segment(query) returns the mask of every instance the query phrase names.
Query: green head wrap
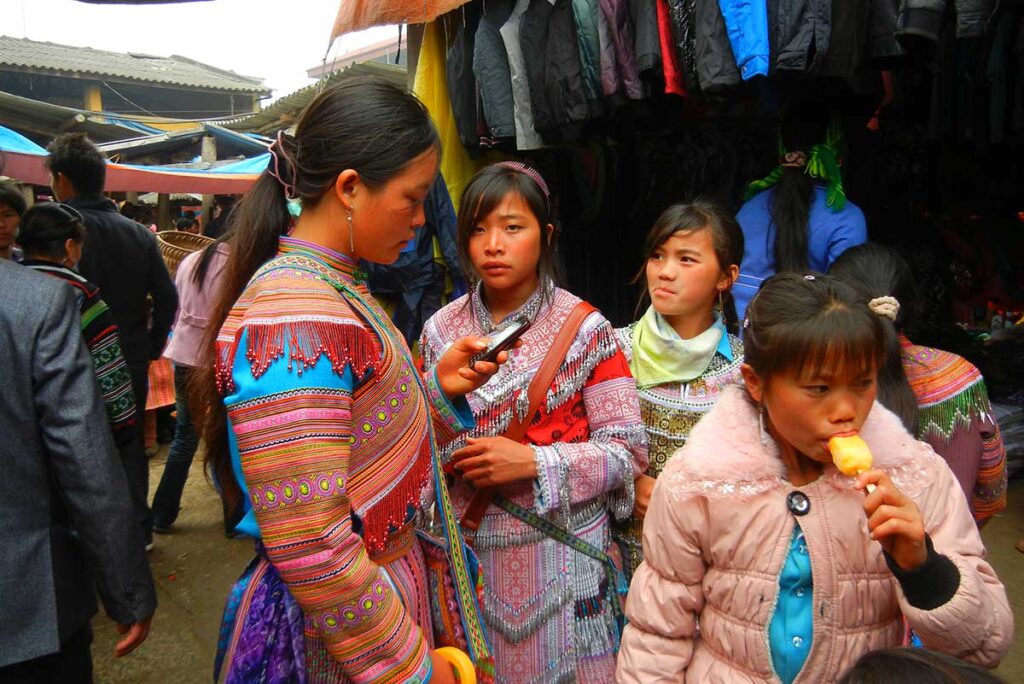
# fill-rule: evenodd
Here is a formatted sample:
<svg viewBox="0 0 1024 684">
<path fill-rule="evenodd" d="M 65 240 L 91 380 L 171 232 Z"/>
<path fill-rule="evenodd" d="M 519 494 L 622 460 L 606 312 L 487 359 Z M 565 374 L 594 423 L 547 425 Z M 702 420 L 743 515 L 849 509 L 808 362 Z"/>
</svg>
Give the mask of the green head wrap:
<svg viewBox="0 0 1024 684">
<path fill-rule="evenodd" d="M 814 145 L 805 155 L 797 151 L 786 151 L 780 138 L 779 145 L 780 159 L 788 159 L 799 160 L 795 163 L 782 163 L 764 178 L 749 183 L 743 199 L 748 200 L 755 195 L 774 186 L 782 176 L 785 168 L 803 165 L 804 173 L 813 178 L 823 181 L 826 185 L 827 206 L 834 211 L 839 211 L 844 207 L 846 200 L 838 158 L 838 151 L 841 138 L 838 122 L 834 119 L 829 127 L 825 142 Z"/>
</svg>

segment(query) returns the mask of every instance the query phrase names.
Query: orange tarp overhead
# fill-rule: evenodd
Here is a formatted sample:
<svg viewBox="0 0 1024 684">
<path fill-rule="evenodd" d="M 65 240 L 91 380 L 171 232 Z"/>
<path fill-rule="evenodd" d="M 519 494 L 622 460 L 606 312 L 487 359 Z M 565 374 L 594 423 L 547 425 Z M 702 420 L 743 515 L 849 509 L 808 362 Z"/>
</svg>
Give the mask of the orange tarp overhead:
<svg viewBox="0 0 1024 684">
<path fill-rule="evenodd" d="M 344 34 L 380 25 L 426 23 L 466 3 L 469 0 L 341 0 L 331 36 L 331 41 Z"/>
</svg>

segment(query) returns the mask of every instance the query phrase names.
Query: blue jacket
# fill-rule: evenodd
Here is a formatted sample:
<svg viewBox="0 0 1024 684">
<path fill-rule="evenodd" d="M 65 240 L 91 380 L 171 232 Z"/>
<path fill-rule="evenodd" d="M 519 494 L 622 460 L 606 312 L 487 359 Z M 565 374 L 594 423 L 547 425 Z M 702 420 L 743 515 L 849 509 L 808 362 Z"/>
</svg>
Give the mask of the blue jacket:
<svg viewBox="0 0 1024 684">
<path fill-rule="evenodd" d="M 770 201 L 773 191 L 769 189 L 756 195 L 743 205 L 736 216 L 744 234 L 745 248 L 739 276 L 732 290 L 739 319 L 743 320 L 746 308 L 763 281 L 777 272 L 774 259 L 775 231 L 770 212 Z M 846 249 L 864 243 L 867 238 L 866 222 L 862 210 L 848 200 L 840 211 L 833 211 L 826 206 L 826 189 L 816 185 L 809 215 L 808 260 L 810 270 L 826 272 L 831 265 Z"/>
<path fill-rule="evenodd" d="M 769 69 L 769 37 L 767 4 L 766 0 L 718 0 L 721 10 L 732 51 L 743 80 L 748 80 L 758 75 L 767 76 Z"/>
</svg>

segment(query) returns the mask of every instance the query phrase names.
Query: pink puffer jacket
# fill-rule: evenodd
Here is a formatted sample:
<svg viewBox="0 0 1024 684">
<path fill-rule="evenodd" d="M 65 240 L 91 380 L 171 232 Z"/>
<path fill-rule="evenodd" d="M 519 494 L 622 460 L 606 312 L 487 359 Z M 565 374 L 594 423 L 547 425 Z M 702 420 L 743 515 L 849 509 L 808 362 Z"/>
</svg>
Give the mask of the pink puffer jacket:
<svg viewBox="0 0 1024 684">
<path fill-rule="evenodd" d="M 715 408 L 695 428 L 687 445 L 673 457 L 657 481 L 644 525 L 643 544 L 645 559 L 632 580 L 626 610 L 629 623 L 623 636 L 617 671 L 617 682 L 688 682 L 741 684 L 779 681 L 773 670 L 767 631 L 776 605 L 779 576 L 789 548 L 795 521 L 784 500 L 796 488 L 788 484 L 773 441 L 761 445 L 756 409 L 742 387 L 726 389 Z M 852 488 L 853 481 L 829 465 L 820 480 L 800 488 L 812 502 L 808 513 L 799 519 L 812 563 L 814 612 L 812 647 L 796 683 L 834 682 L 861 654 L 874 649 L 900 645 L 903 640 L 902 613 L 927 646 L 992 668 L 1013 642 L 1013 621 L 1004 588 L 984 558 L 985 551 L 959 485 L 945 463 L 925 443 L 914 440 L 894 415 L 876 403 L 860 432 L 873 452 L 875 466 L 887 470 L 897 487 L 918 504 L 937 553 L 947 556 L 961 573 L 959 587 L 950 601 L 930 611 L 910 606 L 886 564 L 879 544 L 869 538 L 862 503 L 865 494 Z"/>
</svg>

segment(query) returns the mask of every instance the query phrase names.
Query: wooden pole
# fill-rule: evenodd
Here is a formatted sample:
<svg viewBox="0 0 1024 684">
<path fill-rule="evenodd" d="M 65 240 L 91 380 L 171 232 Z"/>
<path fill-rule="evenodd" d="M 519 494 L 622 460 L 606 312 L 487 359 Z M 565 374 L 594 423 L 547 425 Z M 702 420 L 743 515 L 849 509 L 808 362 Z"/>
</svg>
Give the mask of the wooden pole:
<svg viewBox="0 0 1024 684">
<path fill-rule="evenodd" d="M 170 194 L 161 192 L 158 196 L 156 224 L 159 230 L 166 230 L 171 228 L 170 203 Z"/>
<path fill-rule="evenodd" d="M 217 159 L 217 148 L 216 139 L 212 136 L 207 135 L 202 138 L 201 149 L 201 159 L 205 162 L 215 162 Z M 201 210 L 202 217 L 201 221 L 202 233 L 212 219 L 212 211 L 214 196 L 207 194 L 202 195 Z"/>
</svg>

